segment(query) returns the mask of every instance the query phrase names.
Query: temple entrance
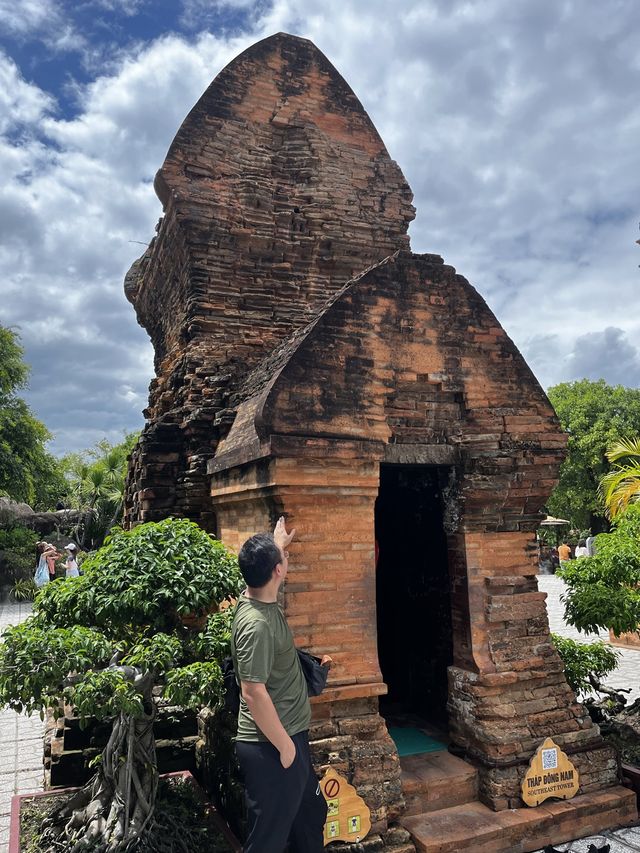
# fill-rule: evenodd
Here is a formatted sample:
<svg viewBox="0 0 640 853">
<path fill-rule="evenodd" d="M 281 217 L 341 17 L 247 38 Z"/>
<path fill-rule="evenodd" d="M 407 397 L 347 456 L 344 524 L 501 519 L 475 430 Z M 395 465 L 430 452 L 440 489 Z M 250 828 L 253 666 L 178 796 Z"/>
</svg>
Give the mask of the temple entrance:
<svg viewBox="0 0 640 853">
<path fill-rule="evenodd" d="M 442 488 L 447 482 L 448 468 L 419 465 L 382 465 L 379 492 L 375 509 L 377 568 L 376 576 L 378 651 L 383 678 L 388 687 L 388 696 L 381 697 L 380 708 L 388 723 L 423 721 L 447 732 L 447 669 L 453 661 L 449 570 L 446 538 L 443 526 Z"/>
</svg>

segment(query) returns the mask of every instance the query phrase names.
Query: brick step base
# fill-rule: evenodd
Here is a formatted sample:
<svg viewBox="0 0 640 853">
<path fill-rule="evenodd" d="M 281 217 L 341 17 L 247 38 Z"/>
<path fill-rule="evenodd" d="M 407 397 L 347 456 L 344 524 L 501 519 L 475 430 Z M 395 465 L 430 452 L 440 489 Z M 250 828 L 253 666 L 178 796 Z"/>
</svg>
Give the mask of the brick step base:
<svg viewBox="0 0 640 853">
<path fill-rule="evenodd" d="M 636 798 L 633 792 L 619 785 L 602 791 L 577 796 L 569 801 L 548 800 L 536 808 L 524 808 L 495 812 L 478 802 L 468 803 L 421 814 L 401 817 L 400 823 L 411 835 L 418 853 L 457 853 L 462 850 L 477 853 L 531 853 L 549 844 L 555 845 L 578 838 L 596 834 L 604 830 L 627 824 L 637 819 Z"/>
<path fill-rule="evenodd" d="M 445 751 L 401 757 L 400 761 L 401 769 L 402 788 L 406 803 L 405 815 L 416 815 L 472 802 L 477 799 L 478 783 L 478 773 L 471 765 Z"/>
</svg>

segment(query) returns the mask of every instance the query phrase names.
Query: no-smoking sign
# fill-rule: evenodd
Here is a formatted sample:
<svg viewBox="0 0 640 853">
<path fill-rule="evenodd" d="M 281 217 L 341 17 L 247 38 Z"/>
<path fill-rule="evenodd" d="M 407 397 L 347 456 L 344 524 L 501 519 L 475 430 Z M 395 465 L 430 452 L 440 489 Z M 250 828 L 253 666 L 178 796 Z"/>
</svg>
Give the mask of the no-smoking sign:
<svg viewBox="0 0 640 853">
<path fill-rule="evenodd" d="M 338 795 L 340 788 L 340 784 L 337 779 L 331 778 L 325 783 L 324 790 L 327 799 L 334 799 Z"/>
</svg>

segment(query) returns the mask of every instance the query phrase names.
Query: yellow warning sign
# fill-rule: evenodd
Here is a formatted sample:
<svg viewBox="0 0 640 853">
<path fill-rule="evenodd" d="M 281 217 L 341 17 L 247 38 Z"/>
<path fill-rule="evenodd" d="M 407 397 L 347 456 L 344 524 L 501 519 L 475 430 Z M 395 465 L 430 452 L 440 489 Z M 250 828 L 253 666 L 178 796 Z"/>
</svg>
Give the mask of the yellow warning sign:
<svg viewBox="0 0 640 853">
<path fill-rule="evenodd" d="M 522 800 L 529 806 L 537 806 L 545 800 L 551 797 L 562 799 L 568 799 L 575 796 L 579 787 L 579 775 L 578 771 L 565 754 L 551 738 L 547 738 L 531 759 L 529 766 L 522 783 Z"/>
<path fill-rule="evenodd" d="M 319 784 L 327 804 L 327 819 L 324 832 L 324 844 L 339 840 L 343 841 L 358 842 L 364 839 L 371 829 L 370 811 L 364 801 L 357 793 L 354 787 L 343 777 L 330 767 Z"/>
</svg>

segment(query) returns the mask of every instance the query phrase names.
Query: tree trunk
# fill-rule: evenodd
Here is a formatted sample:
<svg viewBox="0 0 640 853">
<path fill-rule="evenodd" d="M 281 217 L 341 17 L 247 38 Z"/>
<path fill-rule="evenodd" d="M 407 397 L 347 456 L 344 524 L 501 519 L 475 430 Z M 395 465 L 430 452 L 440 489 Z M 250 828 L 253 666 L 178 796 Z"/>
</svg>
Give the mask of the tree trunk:
<svg viewBox="0 0 640 853">
<path fill-rule="evenodd" d="M 66 803 L 45 820 L 43 826 L 43 847 L 51 852 L 78 853 L 89 850 L 93 853 L 123 853 L 131 848 L 146 828 L 153 816 L 158 780 L 153 724 L 156 712 L 154 703 L 150 700 L 145 705 L 146 715 L 138 718 L 122 713 L 115 722 L 109 741 L 102 754 L 100 768 L 94 777 Z"/>
</svg>

